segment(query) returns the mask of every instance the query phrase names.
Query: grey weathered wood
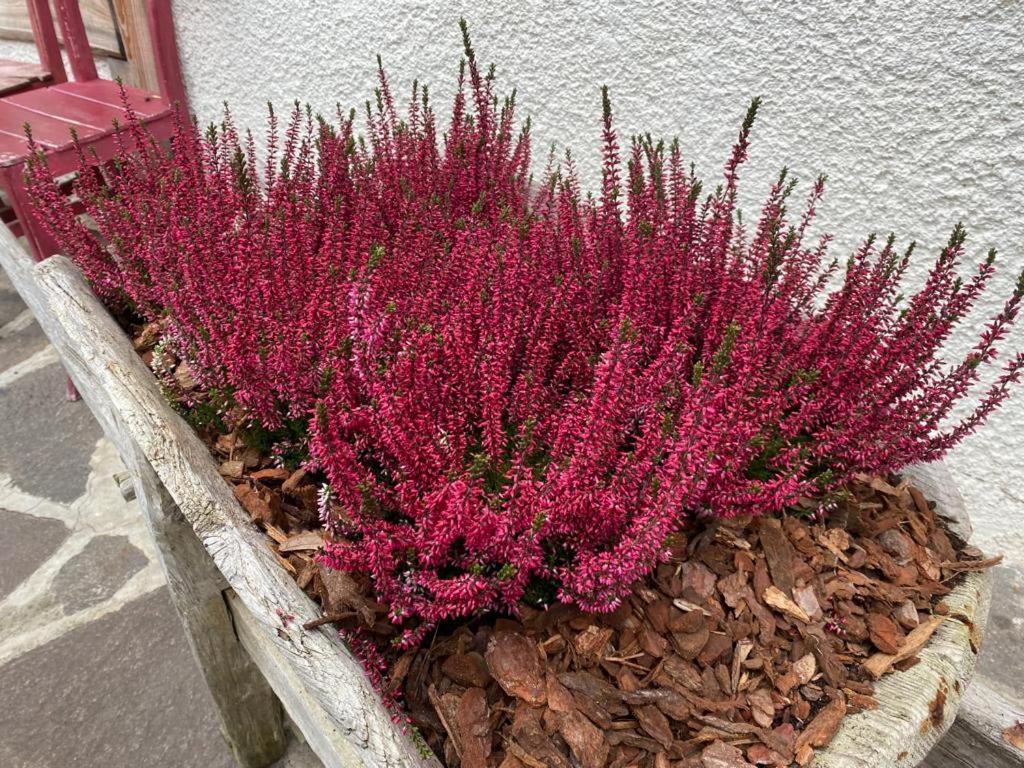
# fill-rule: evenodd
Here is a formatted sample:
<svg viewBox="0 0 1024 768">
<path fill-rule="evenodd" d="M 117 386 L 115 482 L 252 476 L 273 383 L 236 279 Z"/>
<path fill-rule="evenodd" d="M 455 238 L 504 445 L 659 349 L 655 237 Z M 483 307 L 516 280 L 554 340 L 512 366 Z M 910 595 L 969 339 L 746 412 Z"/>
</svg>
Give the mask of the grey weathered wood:
<svg viewBox="0 0 1024 768">
<path fill-rule="evenodd" d="M 962 698 L 972 677 L 988 613 L 991 594 L 991 574 L 985 571 L 968 574 L 943 601 L 950 607 L 949 618 L 939 626 L 928 645 L 918 654 L 921 661 L 907 671 L 888 674 L 875 684 L 879 708 L 846 717 L 830 746 L 815 755 L 811 768 L 907 768 L 918 765 L 953 723 Z M 936 512 L 951 521 L 951 527 L 962 536 L 970 532 L 967 514 L 961 497 L 946 467 L 940 464 L 910 466 L 904 474 L 930 499 L 936 502 Z"/>
<path fill-rule="evenodd" d="M 112 478 L 117 485 L 124 500 L 129 502 L 136 499 L 136 493 L 134 483 L 132 477 L 132 473 L 128 471 L 121 471 L 113 474 Z"/>
<path fill-rule="evenodd" d="M 948 732 L 928 754 L 920 768 L 975 768 L 980 765 L 986 768 L 1021 768 L 1024 764 L 1024 753 L 1006 742 L 1002 735 L 1004 730 L 1024 720 L 1024 708 L 1002 696 L 979 680 L 969 688 L 963 698 L 957 718 Z"/>
<path fill-rule="evenodd" d="M 56 256 L 34 266 L 6 228 L 0 234 L 0 261 L 52 340 L 73 380 L 100 421 L 118 426 L 109 435 L 122 453 L 130 456 L 134 444 L 146 459 L 245 608 L 263 637 L 270 641 L 289 677 L 270 681 L 271 685 L 298 685 L 321 706 L 333 729 L 315 742 L 305 733 L 321 760 L 330 765 L 403 766 L 437 765 L 435 758 L 423 758 L 379 702 L 358 662 L 331 629 L 303 630 L 301 624 L 320 615 L 317 608 L 278 564 L 262 534 L 256 530 L 219 474 L 203 443 L 166 403 L 154 379 L 116 323 L 96 299 L 78 270 L 64 257 Z M 288 708 L 289 690 L 275 689 Z M 288 711 L 298 722 L 298 713 Z"/>
<path fill-rule="evenodd" d="M 170 593 L 194 655 L 203 673 L 218 713 L 221 731 L 236 761 L 246 768 L 264 768 L 282 756 L 287 746 L 280 703 L 265 678 L 240 643 L 225 598 L 227 584 L 151 466 L 137 446 L 121 458 L 131 467 L 138 501 L 152 533 L 168 584 Z"/>
<path fill-rule="evenodd" d="M 337 725 L 283 657 L 259 624 L 234 593 L 229 591 L 226 596 L 228 604 L 234 617 L 238 637 L 272 687 L 277 691 L 294 724 L 304 736 L 315 753 L 321 756 L 325 768 L 343 768 L 359 764 L 359 757 L 354 747 L 345 748 L 347 742 L 338 731 Z M 373 691 L 364 691 L 362 695 L 373 695 Z M 342 750 L 336 747 L 343 744 Z"/>
</svg>

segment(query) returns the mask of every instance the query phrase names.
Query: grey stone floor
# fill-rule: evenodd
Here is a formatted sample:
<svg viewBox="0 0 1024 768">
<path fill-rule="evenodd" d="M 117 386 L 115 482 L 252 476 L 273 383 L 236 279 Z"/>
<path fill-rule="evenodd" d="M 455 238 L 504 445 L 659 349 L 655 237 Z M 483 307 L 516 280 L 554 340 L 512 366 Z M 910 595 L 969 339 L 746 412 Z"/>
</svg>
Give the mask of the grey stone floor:
<svg viewBox="0 0 1024 768">
<path fill-rule="evenodd" d="M 229 768 L 235 765 L 218 732 L 213 705 L 188 648 L 168 596 L 153 548 L 135 503 L 124 503 L 111 476 L 123 467 L 85 405 L 64 400 L 64 373 L 35 322 L 0 270 L 0 768 L 69 768 L 77 766 L 113 768 Z M 1021 700 L 1024 682 L 1024 573 L 1015 567 L 996 569 L 996 595 L 979 671 L 982 681 L 1015 702 Z M 319 764 L 300 743 L 276 768 L 308 768 Z M 947 768 L 950 763 L 929 761 L 930 768 Z"/>
</svg>

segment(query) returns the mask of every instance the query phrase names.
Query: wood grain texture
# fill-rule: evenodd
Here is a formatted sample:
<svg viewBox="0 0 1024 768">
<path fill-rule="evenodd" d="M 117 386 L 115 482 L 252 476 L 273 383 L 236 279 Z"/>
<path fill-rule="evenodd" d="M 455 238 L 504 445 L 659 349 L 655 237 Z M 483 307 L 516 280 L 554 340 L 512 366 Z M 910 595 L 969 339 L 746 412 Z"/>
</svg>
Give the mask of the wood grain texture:
<svg viewBox="0 0 1024 768">
<path fill-rule="evenodd" d="M 423 759 L 380 704 L 361 668 L 331 629 L 303 630 L 301 624 L 320 615 L 316 606 L 278 565 L 263 535 L 255 529 L 221 477 L 205 446 L 165 401 L 152 375 L 132 348 L 130 342 L 89 289 L 79 271 L 65 257 L 55 256 L 35 266 L 7 229 L 0 233 L 0 261 L 58 350 L 71 377 L 101 421 L 121 425 L 111 437 L 120 450 L 129 450 L 128 438 L 137 445 L 252 618 L 260 633 L 271 643 L 289 676 L 269 683 L 301 688 L 318 703 L 334 729 L 316 742 L 306 735 L 321 760 L 330 765 L 386 767 L 438 766 L 436 759 Z M 288 707 L 288 691 L 275 690 Z"/>
<path fill-rule="evenodd" d="M 264 676 L 240 642 L 224 596 L 227 585 L 211 558 L 137 446 L 129 446 L 130 452 L 120 454 L 133 475 L 137 499 L 153 536 L 172 600 L 177 610 L 190 646 L 207 683 L 218 713 L 221 731 L 237 763 L 244 768 L 265 768 L 284 755 L 287 745 L 280 704 Z"/>
<path fill-rule="evenodd" d="M 251 656 L 261 672 L 279 695 L 295 727 L 299 729 L 315 753 L 320 756 L 326 768 L 345 768 L 359 764 L 359 756 L 355 748 L 349 745 L 338 731 L 337 725 L 322 705 L 295 674 L 293 669 L 282 656 L 273 642 L 234 592 L 229 591 L 225 598 L 234 618 L 236 631 L 243 646 Z M 364 695 L 374 696 L 373 690 L 367 690 Z"/>
<path fill-rule="evenodd" d="M 118 68 L 118 74 L 135 86 L 156 93 L 160 92 L 155 63 L 155 57 L 147 20 L 146 3 L 142 0 L 112 0 L 112 5 L 121 34 L 127 60 L 123 68 Z"/>
<path fill-rule="evenodd" d="M 875 684 L 878 709 L 848 716 L 828 748 L 819 752 L 811 763 L 812 768 L 906 768 L 919 765 L 931 749 L 951 726 L 972 677 L 988 614 L 991 595 L 991 574 L 985 571 L 967 574 L 951 593 L 942 599 L 950 608 L 948 616 L 918 656 L 922 661 L 906 671 L 888 674 Z M 929 499 L 936 502 L 936 511 L 949 521 L 954 532 L 966 539 L 970 532 L 968 517 L 961 497 L 946 467 L 939 464 L 909 466 L 905 473 Z"/>
<path fill-rule="evenodd" d="M 921 768 L 1016 768 L 1024 767 L 1024 752 L 1007 743 L 1003 736 L 1003 730 L 1024 721 L 1024 711 L 1019 702 L 1015 703 L 978 681 L 968 689 L 962 700 L 957 719 L 944 737 L 929 753 Z"/>
<path fill-rule="evenodd" d="M 94 53 L 105 56 L 122 57 L 122 53 L 118 38 L 117 28 L 107 0 L 78 0 L 89 41 Z M 8 39 L 32 42 L 33 36 L 25 0 L 0 0 L 0 39 Z M 58 26 L 58 35 L 62 40 L 62 34 Z"/>
</svg>

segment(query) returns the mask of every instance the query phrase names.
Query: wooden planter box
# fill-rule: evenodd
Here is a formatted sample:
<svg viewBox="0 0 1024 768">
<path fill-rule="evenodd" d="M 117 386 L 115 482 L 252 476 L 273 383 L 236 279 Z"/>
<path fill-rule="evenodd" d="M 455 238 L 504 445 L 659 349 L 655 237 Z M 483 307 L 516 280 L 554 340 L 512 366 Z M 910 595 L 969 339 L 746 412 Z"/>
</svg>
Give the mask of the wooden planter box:
<svg viewBox="0 0 1024 768">
<path fill-rule="evenodd" d="M 329 626 L 306 632 L 301 624 L 319 616 L 319 610 L 277 562 L 264 535 L 256 529 L 227 486 L 203 443 L 165 401 L 153 376 L 71 261 L 58 255 L 36 265 L 6 228 L 0 228 L 0 262 L 60 355 L 67 370 L 129 470 L 139 503 L 156 541 L 174 604 L 219 711 L 222 732 L 241 766 L 264 766 L 281 756 L 286 746 L 279 701 L 319 758 L 329 768 L 440 766 L 432 756 L 425 758 L 390 719 L 357 662 Z M 972 675 L 988 611 L 991 585 L 988 572 L 970 573 L 945 600 L 951 612 L 919 654 L 921 661 L 905 672 L 887 675 L 877 685 L 878 709 L 848 717 L 830 746 L 817 754 L 811 766 L 838 768 L 917 765 L 950 725 Z M 908 469 L 920 488 L 966 539 L 970 532 L 961 498 L 943 465 Z"/>
</svg>

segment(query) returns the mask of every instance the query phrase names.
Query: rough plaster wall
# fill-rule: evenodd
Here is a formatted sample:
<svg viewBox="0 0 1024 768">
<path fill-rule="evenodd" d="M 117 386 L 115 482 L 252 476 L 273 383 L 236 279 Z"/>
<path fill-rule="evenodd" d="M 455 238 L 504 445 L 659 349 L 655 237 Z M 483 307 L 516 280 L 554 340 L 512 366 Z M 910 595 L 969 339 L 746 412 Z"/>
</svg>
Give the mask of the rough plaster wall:
<svg viewBox="0 0 1024 768">
<path fill-rule="evenodd" d="M 449 102 L 460 52 L 457 18 L 468 18 L 480 58 L 498 63 L 499 78 L 517 86 L 522 113 L 534 117 L 536 155 L 552 142 L 573 147 L 587 185 L 596 182 L 600 84 L 611 86 L 619 129 L 678 137 L 705 177 L 718 173 L 751 96 L 766 98 L 744 182 L 748 210 L 784 163 L 805 180 L 824 172 L 832 179 L 820 219 L 836 237 L 836 252 L 845 255 L 869 230 L 892 231 L 922 244 L 915 280 L 958 219 L 966 223 L 975 255 L 996 244 L 1004 255 L 1002 270 L 982 314 L 994 312 L 1024 262 L 1024 5 L 1011 1 L 854 3 L 659 2 L 511 3 L 492 5 L 425 0 L 401 3 L 326 0 L 268 3 L 258 0 L 175 0 L 174 7 L 183 67 L 193 108 L 205 119 L 217 118 L 223 99 L 231 103 L 238 124 L 261 128 L 266 99 L 284 105 L 297 98 L 325 111 L 362 104 L 375 84 L 375 53 L 382 52 L 396 92 L 407 89 L 414 77 L 430 84 L 438 106 Z M 950 458 L 984 543 L 1024 565 L 1024 395 L 1023 391 L 994 421 Z M 963 338 L 950 351 L 963 353 L 968 345 Z M 1024 334 L 1016 333 L 1014 345 L 1024 348 Z"/>
</svg>

